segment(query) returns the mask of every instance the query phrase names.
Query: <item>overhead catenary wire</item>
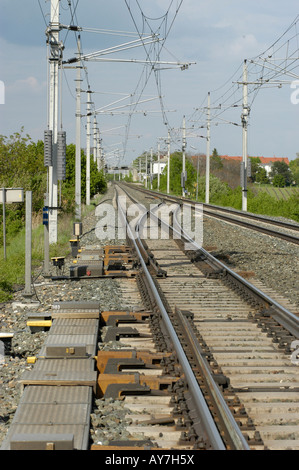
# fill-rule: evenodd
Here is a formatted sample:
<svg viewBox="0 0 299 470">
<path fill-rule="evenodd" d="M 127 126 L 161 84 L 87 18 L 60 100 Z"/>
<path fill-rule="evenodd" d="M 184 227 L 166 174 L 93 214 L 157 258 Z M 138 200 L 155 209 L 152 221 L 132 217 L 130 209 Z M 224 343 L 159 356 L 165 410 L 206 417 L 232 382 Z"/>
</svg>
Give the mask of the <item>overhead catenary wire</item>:
<svg viewBox="0 0 299 470">
<path fill-rule="evenodd" d="M 123 154 L 125 155 L 127 147 L 127 143 L 131 132 L 131 123 L 134 113 L 141 113 L 148 114 L 148 110 L 143 111 L 138 109 L 139 105 L 144 101 L 144 94 L 151 77 L 154 72 L 154 78 L 158 92 L 157 98 L 160 102 L 160 112 L 164 123 L 171 129 L 168 120 L 166 107 L 163 100 L 161 76 L 160 77 L 161 70 L 158 66 L 160 55 L 176 17 L 184 0 L 177 1 L 176 6 L 174 0 L 170 1 L 164 13 L 158 17 L 153 17 L 145 15 L 142 9 L 140 2 L 135 2 L 141 15 L 141 27 L 134 21 L 136 31 L 132 32 L 123 30 L 114 31 L 110 29 L 106 29 L 94 27 L 82 27 L 78 22 L 79 0 L 64 0 L 59 2 L 64 18 L 69 11 L 69 19 L 60 23 L 59 26 L 61 32 L 60 41 L 60 53 L 65 55 L 66 46 L 70 43 L 71 32 L 75 38 L 75 42 L 78 43 L 78 33 L 80 34 L 81 42 L 81 54 L 80 58 L 84 79 L 87 84 L 86 89 L 92 90 L 93 94 L 95 89 L 91 86 L 88 70 L 85 59 L 83 66 L 84 52 L 84 34 L 90 34 L 90 33 L 125 36 L 129 37 L 133 39 L 138 38 L 138 42 L 144 49 L 146 66 L 144 66 L 134 91 L 131 95 L 130 111 L 128 117 L 127 123 L 125 127 L 126 131 L 123 146 Z M 62 61 L 59 63 L 60 69 L 60 77 L 65 81 L 67 89 L 72 99 L 76 100 L 69 78 Z M 99 53 L 107 55 L 113 52 L 118 52 L 125 50 L 125 46 L 113 46 L 105 51 Z M 39 7 L 43 17 L 43 20 L 48 28 L 46 16 L 43 10 L 40 0 L 38 0 Z M 62 126 L 62 95 L 60 98 L 60 121 Z M 91 112 L 95 117 L 96 106 L 93 101 L 91 105 L 92 110 Z M 170 10 L 174 7 L 174 14 L 170 19 Z M 170 64 L 170 61 L 161 61 L 161 64 Z M 173 65 L 180 65 L 178 59 Z M 60 93 L 63 85 L 61 80 L 60 87 Z M 134 20 L 134 14 L 130 16 Z M 151 36 L 148 40 L 145 38 Z M 155 26 L 152 22 L 156 22 Z"/>
<path fill-rule="evenodd" d="M 248 78 L 248 95 L 250 99 L 249 108 L 251 108 L 259 93 L 262 88 L 268 85 L 277 86 L 281 86 L 291 80 L 299 79 L 298 70 L 299 49 L 298 26 L 299 16 L 298 14 L 288 28 L 278 37 L 272 45 L 267 48 L 261 53 L 251 58 L 247 59 L 248 72 L 248 76 L 253 78 Z M 215 109 L 211 115 L 211 120 L 220 119 L 220 116 L 241 105 L 242 101 L 241 85 L 242 83 L 242 75 L 241 70 L 244 63 L 241 63 L 231 77 L 218 87 L 210 92 L 213 99 L 210 107 Z M 201 124 L 204 115 L 201 104 L 190 116 L 188 120 Z M 289 77 L 289 81 L 285 78 Z"/>
<path fill-rule="evenodd" d="M 181 7 L 183 0 L 180 1 L 175 11 L 175 13 L 169 27 L 167 27 L 167 22 L 170 10 L 174 2 L 173 0 L 170 3 L 165 14 L 155 18 L 146 16 L 138 0 L 136 2 L 140 12 L 142 20 L 142 30 L 139 28 L 130 6 L 127 0 L 124 0 L 126 4 L 139 37 L 144 33 L 145 26 L 146 24 L 152 34 L 158 34 L 157 32 L 161 30 L 164 24 L 163 40 L 160 41 L 158 45 L 158 50 L 154 49 L 155 55 L 151 60 L 150 53 L 144 45 L 144 48 L 147 55 L 147 60 L 149 60 L 152 66 L 152 70 L 154 71 L 156 84 L 160 103 L 161 112 L 163 123 L 168 129 L 172 136 L 172 140 L 174 140 L 173 129 L 170 125 L 163 101 L 162 91 L 161 70 L 158 68 L 155 69 L 155 64 L 159 62 L 161 52 L 164 47 L 167 38 Z M 149 21 L 160 21 L 159 26 L 154 30 Z"/>
</svg>

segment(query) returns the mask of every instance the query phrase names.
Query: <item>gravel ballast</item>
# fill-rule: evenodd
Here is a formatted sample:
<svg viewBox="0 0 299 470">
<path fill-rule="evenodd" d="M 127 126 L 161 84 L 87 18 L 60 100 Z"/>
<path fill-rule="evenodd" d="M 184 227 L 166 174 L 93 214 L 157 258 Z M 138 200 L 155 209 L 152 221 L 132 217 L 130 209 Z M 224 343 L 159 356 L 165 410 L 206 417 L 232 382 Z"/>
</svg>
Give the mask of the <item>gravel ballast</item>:
<svg viewBox="0 0 299 470">
<path fill-rule="evenodd" d="M 0 446 L 3 441 L 18 405 L 21 392 L 18 381 L 24 370 L 32 368 L 27 363 L 27 357 L 37 355 L 46 338 L 47 332 L 32 333 L 26 324 L 28 312 L 48 312 L 55 301 L 98 300 L 103 310 L 122 309 L 122 301 L 117 279 L 93 279 L 77 281 L 64 280 L 58 281 L 46 279 L 41 275 L 35 280 L 34 293 L 31 299 L 24 298 L 23 291 L 15 292 L 13 301 L 0 304 L 0 332 L 14 333 L 10 354 L 6 354 L 0 366 Z M 250 272 L 267 286 L 288 299 L 296 306 L 295 312 L 299 312 L 299 266 L 298 261 L 299 247 L 284 241 L 210 218 L 204 218 L 203 246 L 230 268 L 238 272 Z M 125 412 L 120 401 L 106 403 L 112 413 L 108 414 L 103 400 L 97 400 L 92 415 L 92 432 L 95 442 L 105 443 L 112 438 L 128 438 L 122 423 Z M 83 230 L 82 245 L 96 246 L 100 247 L 108 243 L 115 244 L 124 243 L 124 240 L 98 240 L 95 229 L 97 218 L 94 211 L 83 220 Z M 113 190 L 111 186 L 101 201 L 111 204 L 113 200 Z M 145 206 L 158 202 L 134 192 Z M 73 261 L 71 255 L 66 260 L 65 272 L 68 276 L 69 268 Z M 52 275 L 56 275 L 56 268 L 51 267 Z"/>
</svg>

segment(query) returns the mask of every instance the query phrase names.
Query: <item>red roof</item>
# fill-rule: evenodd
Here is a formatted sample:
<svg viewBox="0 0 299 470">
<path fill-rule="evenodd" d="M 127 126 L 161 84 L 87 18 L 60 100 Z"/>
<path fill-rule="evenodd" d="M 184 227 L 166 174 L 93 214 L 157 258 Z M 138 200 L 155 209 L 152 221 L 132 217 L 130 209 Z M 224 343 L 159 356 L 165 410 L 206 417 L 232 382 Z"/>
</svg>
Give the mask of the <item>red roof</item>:
<svg viewBox="0 0 299 470">
<path fill-rule="evenodd" d="M 266 164 L 273 163 L 277 161 L 284 161 L 288 166 L 289 164 L 289 159 L 284 157 L 264 157 L 260 156 L 257 158 L 259 158 L 262 164 Z M 222 158 L 237 161 L 242 161 L 242 157 L 240 156 L 231 156 L 226 155 L 222 156 L 219 156 Z"/>
<path fill-rule="evenodd" d="M 220 156 L 220 158 L 232 160 L 237 161 L 242 161 L 242 157 L 238 156 L 233 156 L 223 155 L 225 156 Z"/>
</svg>

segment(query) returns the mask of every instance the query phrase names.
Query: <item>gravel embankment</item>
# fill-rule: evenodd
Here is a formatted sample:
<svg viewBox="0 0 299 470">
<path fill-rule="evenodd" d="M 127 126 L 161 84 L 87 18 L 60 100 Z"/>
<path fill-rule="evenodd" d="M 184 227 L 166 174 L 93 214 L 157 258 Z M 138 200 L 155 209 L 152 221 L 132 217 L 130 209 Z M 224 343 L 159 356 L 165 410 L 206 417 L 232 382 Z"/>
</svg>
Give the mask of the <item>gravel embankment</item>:
<svg viewBox="0 0 299 470">
<path fill-rule="evenodd" d="M 45 340 L 47 332 L 32 333 L 27 325 L 27 316 L 29 312 L 44 312 L 51 311 L 52 304 L 56 301 L 99 300 L 102 308 L 107 310 L 121 308 L 121 300 L 116 279 L 97 279 L 83 280 L 79 282 L 70 280 L 56 281 L 40 276 L 35 280 L 32 299 L 28 300 L 23 297 L 23 291 L 15 292 L 13 301 L 0 304 L 0 332 L 14 333 L 10 355 L 5 355 L 4 363 L 0 363 L 0 446 L 6 434 L 19 402 L 21 391 L 18 381 L 24 370 L 33 367 L 27 364 L 27 357 L 37 355 Z M 97 239 L 94 229 L 97 220 L 94 211 L 83 220 L 83 232 L 87 234 L 82 237 L 82 246 L 104 246 L 108 241 Z M 69 268 L 74 259 L 70 256 L 65 261 L 64 273 L 69 276 Z M 110 188 L 108 192 L 101 200 L 110 204 L 113 192 Z M 56 268 L 51 266 L 51 275 L 56 276 Z M 118 243 L 118 240 L 114 240 L 110 243 Z"/>
<path fill-rule="evenodd" d="M 211 253 L 226 264 L 232 269 L 236 271 L 249 271 L 254 273 L 254 277 L 263 282 L 264 285 L 272 289 L 289 300 L 298 307 L 295 311 L 299 312 L 299 247 L 295 245 L 282 240 L 228 224 L 221 221 L 216 221 L 213 219 L 207 219 L 204 223 L 204 247 L 210 248 Z"/>
</svg>

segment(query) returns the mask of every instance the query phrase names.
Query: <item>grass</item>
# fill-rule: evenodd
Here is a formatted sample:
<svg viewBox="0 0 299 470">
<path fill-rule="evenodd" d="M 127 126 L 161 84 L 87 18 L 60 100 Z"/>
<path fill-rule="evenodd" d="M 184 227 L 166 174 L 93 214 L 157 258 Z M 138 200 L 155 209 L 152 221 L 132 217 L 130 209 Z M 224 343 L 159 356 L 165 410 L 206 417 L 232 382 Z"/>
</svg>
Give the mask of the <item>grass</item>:
<svg viewBox="0 0 299 470">
<path fill-rule="evenodd" d="M 24 288 L 25 280 L 25 228 L 11 239 L 7 237 L 6 256 L 6 260 L 4 260 L 4 250 L 2 246 L 0 249 L 0 302 L 5 302 L 11 300 L 15 291 Z M 50 245 L 50 258 L 56 256 L 67 256 L 70 251 L 70 245 L 69 241 L 73 233 L 73 228 L 74 216 L 70 214 L 65 214 L 58 219 L 58 243 Z M 42 267 L 44 259 L 44 228 L 40 220 L 33 219 L 32 228 L 32 275 L 36 274 Z M 94 200 L 94 204 L 87 206 L 82 205 L 82 218 L 94 210 L 95 206 L 103 195 L 98 195 Z"/>
<path fill-rule="evenodd" d="M 6 261 L 4 258 L 4 251 L 2 246 L 0 250 L 0 302 L 4 302 L 12 299 L 13 292 L 24 287 L 25 279 L 25 229 L 23 229 L 11 240 L 7 240 L 6 255 Z M 36 273 L 42 266 L 44 258 L 44 229 L 42 224 L 37 227 L 32 229 L 32 274 Z M 59 243 L 50 246 L 50 257 L 59 255 L 65 257 L 69 250 L 69 243 L 71 224 L 71 217 L 68 216 L 59 221 Z"/>
<path fill-rule="evenodd" d="M 278 188 L 273 186 L 269 184 L 263 184 L 259 185 L 255 184 L 254 183 L 253 188 L 259 192 L 263 191 L 278 200 L 283 199 L 287 200 L 290 197 L 294 194 L 298 194 L 299 192 L 299 188 L 297 187 Z"/>
</svg>

